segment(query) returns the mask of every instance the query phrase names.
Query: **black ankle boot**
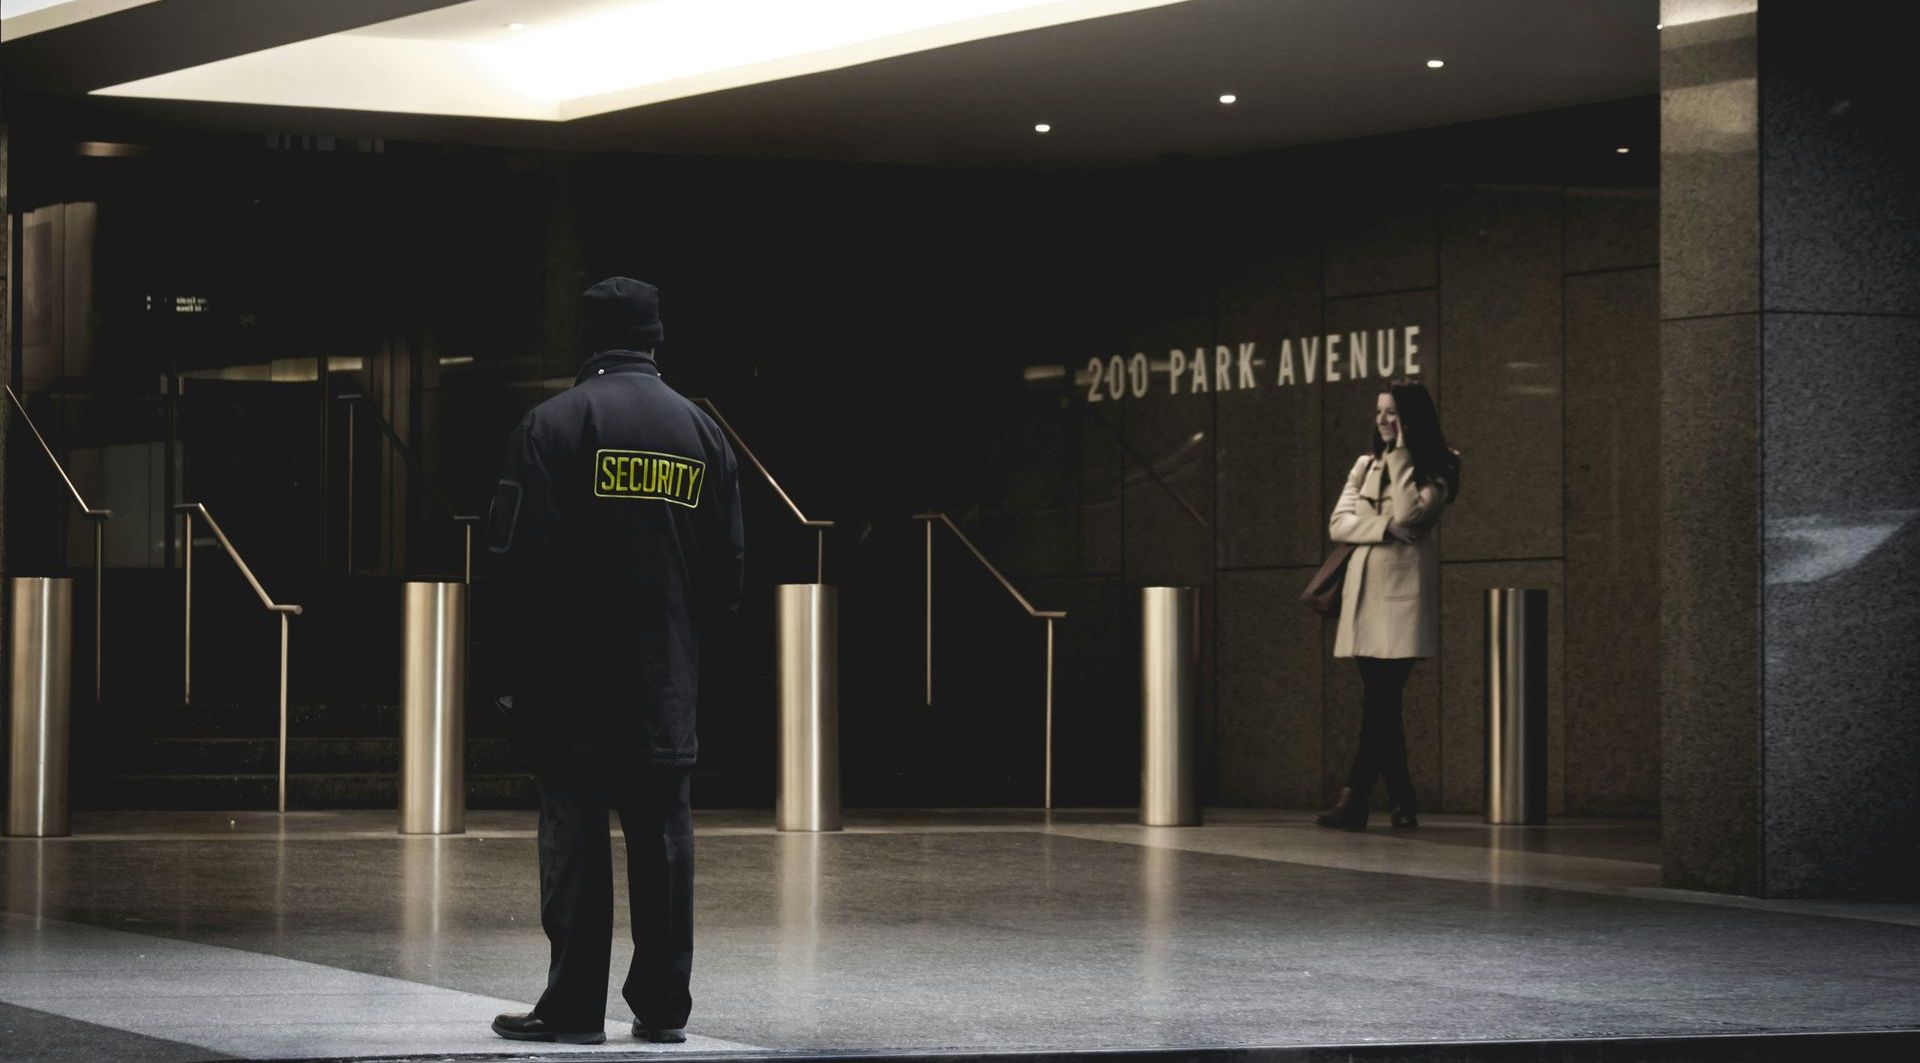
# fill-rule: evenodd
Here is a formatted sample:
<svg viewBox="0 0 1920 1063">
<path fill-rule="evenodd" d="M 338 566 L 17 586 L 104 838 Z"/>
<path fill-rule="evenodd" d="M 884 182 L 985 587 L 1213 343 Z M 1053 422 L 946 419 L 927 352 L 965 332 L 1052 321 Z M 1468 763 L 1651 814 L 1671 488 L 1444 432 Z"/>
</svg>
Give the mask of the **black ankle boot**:
<svg viewBox="0 0 1920 1063">
<path fill-rule="evenodd" d="M 1419 826 L 1417 815 L 1417 802 L 1410 797 L 1402 801 L 1394 802 L 1391 807 L 1391 827 L 1398 829 L 1413 829 Z"/>
<path fill-rule="evenodd" d="M 1364 829 L 1368 819 L 1368 808 L 1364 796 L 1356 795 L 1351 787 L 1343 787 L 1335 804 L 1329 809 L 1316 815 L 1315 822 L 1322 827 L 1352 830 Z"/>
</svg>

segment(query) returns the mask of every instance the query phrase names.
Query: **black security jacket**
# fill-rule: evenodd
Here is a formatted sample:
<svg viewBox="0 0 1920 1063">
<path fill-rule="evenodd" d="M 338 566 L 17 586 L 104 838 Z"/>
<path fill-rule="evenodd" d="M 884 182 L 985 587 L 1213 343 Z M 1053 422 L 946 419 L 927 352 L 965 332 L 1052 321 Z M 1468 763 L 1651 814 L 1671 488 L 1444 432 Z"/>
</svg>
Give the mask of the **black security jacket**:
<svg viewBox="0 0 1920 1063">
<path fill-rule="evenodd" d="M 735 457 L 718 427 L 705 413 L 665 384 L 650 354 L 613 350 L 588 358 L 572 388 L 538 405 L 515 427 L 488 518 L 488 574 L 482 624 L 494 696 L 532 756 L 546 762 L 692 764 L 697 754 L 695 720 L 701 641 L 739 605 L 744 546 Z"/>
</svg>

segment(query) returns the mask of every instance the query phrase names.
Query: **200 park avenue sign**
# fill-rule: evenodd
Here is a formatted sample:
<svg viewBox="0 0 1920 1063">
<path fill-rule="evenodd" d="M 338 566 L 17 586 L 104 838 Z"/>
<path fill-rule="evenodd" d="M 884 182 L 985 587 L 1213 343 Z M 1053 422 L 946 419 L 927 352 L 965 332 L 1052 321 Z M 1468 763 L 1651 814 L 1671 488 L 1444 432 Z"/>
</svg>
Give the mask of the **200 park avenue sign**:
<svg viewBox="0 0 1920 1063">
<path fill-rule="evenodd" d="M 1405 326 L 1284 338 L 1271 358 L 1262 354 L 1258 341 L 1170 349 L 1164 361 L 1151 359 L 1143 352 L 1127 357 L 1091 358 L 1075 382 L 1085 384 L 1088 402 L 1146 398 L 1151 394 L 1190 395 L 1308 385 L 1421 374 L 1418 324 Z M 1153 378 L 1163 372 L 1166 378 L 1162 385 Z"/>
</svg>

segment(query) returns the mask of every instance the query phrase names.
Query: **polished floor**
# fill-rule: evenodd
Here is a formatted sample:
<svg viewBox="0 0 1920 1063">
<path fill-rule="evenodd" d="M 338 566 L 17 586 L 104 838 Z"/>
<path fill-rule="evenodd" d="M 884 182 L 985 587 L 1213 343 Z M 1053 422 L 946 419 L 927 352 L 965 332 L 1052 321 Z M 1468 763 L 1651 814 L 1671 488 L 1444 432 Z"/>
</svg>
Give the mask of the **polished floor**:
<svg viewBox="0 0 1920 1063">
<path fill-rule="evenodd" d="M 1761 901 L 1660 889 L 1657 827 L 1643 823 L 1564 821 L 1545 828 L 1493 828 L 1467 817 L 1430 816 L 1419 832 L 1318 830 L 1305 813 L 1216 810 L 1200 828 L 1140 828 L 1129 812 L 852 812 L 841 834 L 776 834 L 768 812 L 698 813 L 697 952 L 690 1042 L 669 1048 L 634 1043 L 616 985 L 626 943 L 616 944 L 606 1046 L 555 1050 L 555 1054 L 1011 1051 L 1326 1045 L 1920 1029 L 1920 904 Z M 0 839 L 0 1061 L 431 1056 L 527 1053 L 487 1031 L 495 1012 L 525 1009 L 539 993 L 547 951 L 538 923 L 532 813 L 472 813 L 463 836 L 400 837 L 392 813 L 117 813 L 77 816 L 71 839 Z"/>
</svg>

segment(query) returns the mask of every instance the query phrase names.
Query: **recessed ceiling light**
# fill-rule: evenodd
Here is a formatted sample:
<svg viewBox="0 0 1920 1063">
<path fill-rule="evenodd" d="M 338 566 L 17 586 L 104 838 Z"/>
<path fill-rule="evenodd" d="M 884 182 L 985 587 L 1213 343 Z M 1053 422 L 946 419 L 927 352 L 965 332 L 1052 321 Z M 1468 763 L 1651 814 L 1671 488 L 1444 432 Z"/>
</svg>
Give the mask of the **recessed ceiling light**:
<svg viewBox="0 0 1920 1063">
<path fill-rule="evenodd" d="M 1237 96 L 1233 94 L 1223 94 L 1218 97 L 1220 104 L 1230 105 L 1236 102 Z"/>
<path fill-rule="evenodd" d="M 1617 154 L 1628 154 L 1630 151 L 1630 147 L 1622 146 L 1615 149 Z"/>
<path fill-rule="evenodd" d="M 1445 66 L 1445 61 L 1440 59 L 1431 59 L 1426 62 L 1426 66 L 1430 69 L 1439 69 Z"/>
<path fill-rule="evenodd" d="M 1041 134 L 1045 134 L 1050 132 L 1052 127 L 1047 123 L 1039 123 L 1034 126 L 1034 132 Z"/>
<path fill-rule="evenodd" d="M 507 29 L 513 32 L 522 32 L 526 27 L 525 23 L 516 22 L 507 24 Z"/>
</svg>

